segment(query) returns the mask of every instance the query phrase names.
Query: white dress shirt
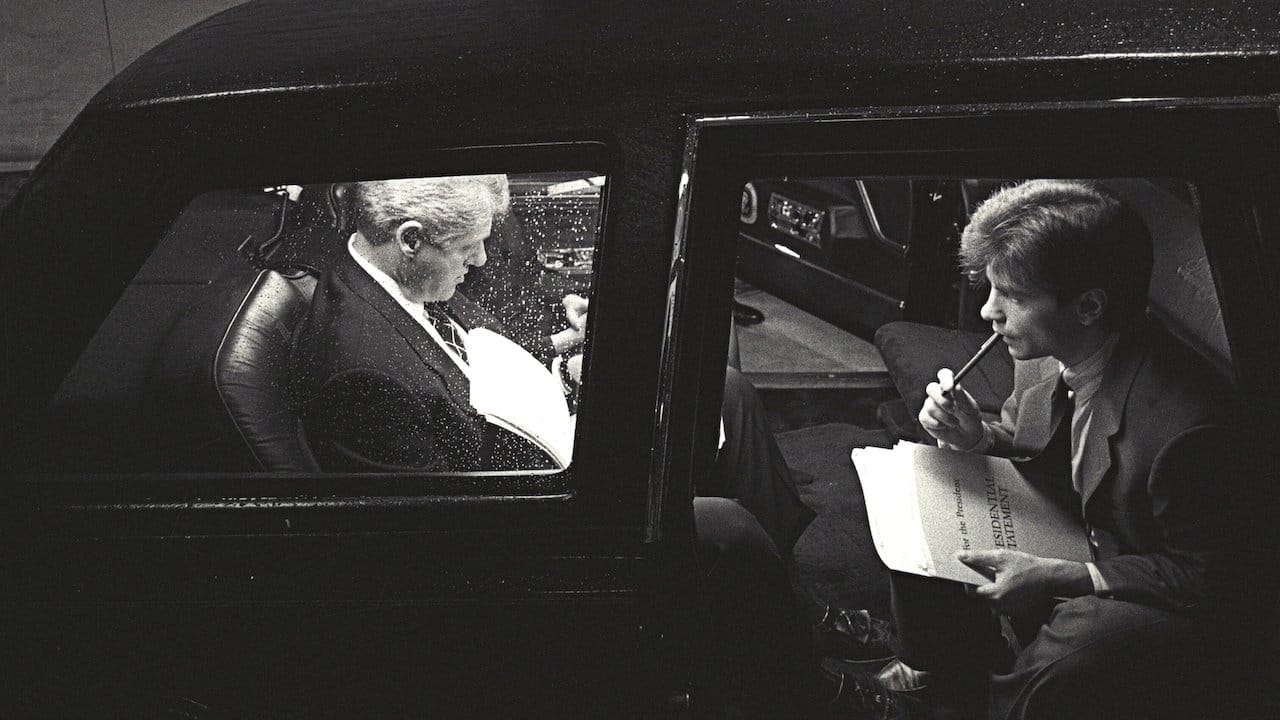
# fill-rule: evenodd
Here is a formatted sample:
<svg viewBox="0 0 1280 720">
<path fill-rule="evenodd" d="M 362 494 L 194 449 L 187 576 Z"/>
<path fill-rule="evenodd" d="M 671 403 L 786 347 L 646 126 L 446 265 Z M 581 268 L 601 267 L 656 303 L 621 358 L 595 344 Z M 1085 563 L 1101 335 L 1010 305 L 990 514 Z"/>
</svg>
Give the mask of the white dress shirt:
<svg viewBox="0 0 1280 720">
<path fill-rule="evenodd" d="M 1097 467 L 1097 463 L 1086 462 L 1087 456 L 1106 451 L 1107 437 L 1094 437 L 1091 431 L 1093 408 L 1091 402 L 1102 382 L 1104 372 L 1111 358 L 1119 338 L 1118 334 L 1113 332 L 1091 356 L 1072 366 L 1060 365 L 1062 369 L 1062 379 L 1069 389 L 1069 395 L 1074 401 L 1074 411 L 1071 420 L 1071 468 L 1072 484 L 1077 493 L 1082 493 L 1086 483 L 1082 468 Z M 1111 589 L 1094 563 L 1090 562 L 1085 564 L 1091 577 L 1095 596 L 1107 597 L 1111 595 Z"/>
</svg>

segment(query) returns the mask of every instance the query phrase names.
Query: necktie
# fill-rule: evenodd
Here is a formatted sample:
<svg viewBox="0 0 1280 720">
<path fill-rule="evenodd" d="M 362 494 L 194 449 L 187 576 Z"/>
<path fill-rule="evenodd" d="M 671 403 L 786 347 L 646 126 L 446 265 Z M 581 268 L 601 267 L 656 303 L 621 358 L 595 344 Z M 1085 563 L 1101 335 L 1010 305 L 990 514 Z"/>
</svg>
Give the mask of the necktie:
<svg viewBox="0 0 1280 720">
<path fill-rule="evenodd" d="M 440 302 L 431 302 L 423 304 L 427 318 L 439 334 L 445 345 L 455 353 L 462 362 L 467 363 L 465 344 L 457 326 L 451 319 L 451 314 L 445 304 Z"/>
<path fill-rule="evenodd" d="M 1076 491 L 1072 479 L 1072 426 L 1074 410 L 1074 394 L 1060 375 L 1051 400 L 1051 421 L 1057 424 L 1047 446 L 1040 457 L 1044 467 L 1048 468 L 1054 478 L 1066 478 L 1066 482 L 1058 481 L 1052 484 L 1052 496 L 1056 496 L 1069 508 L 1079 508 L 1079 496 Z"/>
<path fill-rule="evenodd" d="M 1050 412 L 1050 421 L 1054 429 L 1049 441 L 1040 456 L 1050 465 L 1059 468 L 1067 468 L 1069 473 L 1071 458 L 1071 426 L 1074 407 L 1074 400 L 1068 386 L 1060 375 L 1051 397 Z"/>
<path fill-rule="evenodd" d="M 1051 412 L 1053 417 L 1059 422 L 1058 431 L 1062 431 L 1064 424 L 1069 446 L 1070 429 L 1074 413 L 1074 394 L 1060 373 L 1052 398 Z"/>
</svg>

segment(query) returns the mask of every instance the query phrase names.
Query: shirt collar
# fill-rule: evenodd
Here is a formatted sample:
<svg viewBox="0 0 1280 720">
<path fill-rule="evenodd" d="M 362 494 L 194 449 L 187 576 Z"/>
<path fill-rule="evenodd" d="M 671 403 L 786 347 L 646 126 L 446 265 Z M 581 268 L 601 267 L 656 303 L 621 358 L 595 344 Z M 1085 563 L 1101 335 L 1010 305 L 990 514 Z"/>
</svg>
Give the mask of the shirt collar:
<svg viewBox="0 0 1280 720">
<path fill-rule="evenodd" d="M 423 304 L 413 302 L 406 298 L 399 286 L 390 276 L 375 266 L 371 262 L 355 249 L 355 241 L 358 233 L 353 233 L 348 240 L 347 247 L 349 253 L 358 265 L 401 306 L 412 316 L 416 318 L 423 314 Z"/>
<path fill-rule="evenodd" d="M 469 380 L 471 376 L 469 366 L 444 341 L 437 329 L 427 316 L 423 303 L 416 303 L 407 299 L 396 282 L 388 275 L 376 267 L 358 252 L 354 246 L 356 234 L 352 234 L 348 242 L 348 252 L 359 266 L 381 287 L 390 295 L 451 359 Z M 450 321 L 454 326 L 465 342 L 467 335 L 466 330 L 451 319 Z"/>
<path fill-rule="evenodd" d="M 1075 365 L 1067 366 L 1060 362 L 1060 366 L 1063 380 L 1068 387 L 1075 392 L 1078 400 L 1081 394 L 1091 396 L 1101 384 L 1102 375 L 1113 353 L 1119 339 L 1119 333 L 1110 333 L 1098 349 L 1091 355 Z"/>
</svg>

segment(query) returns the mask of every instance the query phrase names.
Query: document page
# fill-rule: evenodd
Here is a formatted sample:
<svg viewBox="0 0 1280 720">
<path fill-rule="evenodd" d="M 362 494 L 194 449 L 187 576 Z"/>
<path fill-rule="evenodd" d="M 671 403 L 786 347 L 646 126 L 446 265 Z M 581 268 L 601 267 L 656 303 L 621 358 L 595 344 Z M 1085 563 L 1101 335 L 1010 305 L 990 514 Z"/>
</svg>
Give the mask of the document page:
<svg viewBox="0 0 1280 720">
<path fill-rule="evenodd" d="M 855 448 L 851 455 L 861 481 L 872 538 L 883 563 L 891 569 L 918 574 L 932 575 L 932 560 L 923 531 L 913 477 L 912 459 L 910 455 L 882 448 Z"/>
<path fill-rule="evenodd" d="M 929 445 L 901 442 L 891 450 L 863 448 L 852 453 L 864 491 L 874 541 L 884 563 L 891 569 L 976 584 L 985 583 L 986 577 L 953 558 L 958 550 L 1016 549 L 1037 556 L 1086 562 L 1092 558 L 1081 518 L 1060 507 L 1025 481 L 1014 465 L 1008 459 L 952 451 Z"/>
<path fill-rule="evenodd" d="M 574 425 L 558 378 L 520 346 L 503 336 L 484 328 L 469 330 L 466 346 L 471 375 L 470 397 L 472 406 L 490 422 L 524 437 L 547 452 L 560 468 L 567 467 L 572 458 Z"/>
<path fill-rule="evenodd" d="M 1092 558 L 1082 520 L 1061 508 L 1027 482 L 1009 459 L 949 450 L 927 445 L 911 444 L 925 532 L 935 559 L 935 575 L 973 583 L 985 583 L 986 578 L 953 558 L 957 550 L 1017 550 L 1041 557 L 1088 561 Z"/>
</svg>

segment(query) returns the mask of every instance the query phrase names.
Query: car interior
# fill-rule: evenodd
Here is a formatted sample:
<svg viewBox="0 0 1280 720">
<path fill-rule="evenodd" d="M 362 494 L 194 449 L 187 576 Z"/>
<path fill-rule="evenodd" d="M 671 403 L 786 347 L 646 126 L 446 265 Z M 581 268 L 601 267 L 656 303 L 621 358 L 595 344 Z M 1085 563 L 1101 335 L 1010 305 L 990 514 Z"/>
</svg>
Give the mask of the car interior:
<svg viewBox="0 0 1280 720">
<path fill-rule="evenodd" d="M 732 362 L 760 389 L 782 450 L 797 477 L 802 497 L 819 515 L 795 548 L 798 579 L 815 606 L 867 607 L 887 613 L 887 577 L 874 551 L 850 449 L 869 446 L 890 447 L 899 440 L 929 442 L 916 417 L 925 399 L 925 388 L 940 368 L 959 369 L 991 333 L 978 314 L 986 290 L 962 274 L 955 259 L 960 233 L 973 209 L 994 192 L 1017 178 L 756 178 L 744 186 L 738 234 Z M 1094 178 L 1139 211 L 1152 233 L 1155 259 L 1147 313 L 1230 378 L 1230 353 L 1201 235 L 1196 185 L 1179 178 Z M 1014 362 L 1007 352 L 995 351 L 983 358 L 963 383 L 988 418 L 995 418 L 1013 387 Z"/>
</svg>

